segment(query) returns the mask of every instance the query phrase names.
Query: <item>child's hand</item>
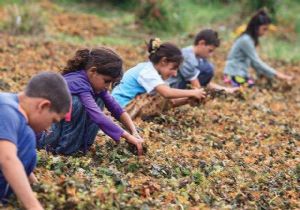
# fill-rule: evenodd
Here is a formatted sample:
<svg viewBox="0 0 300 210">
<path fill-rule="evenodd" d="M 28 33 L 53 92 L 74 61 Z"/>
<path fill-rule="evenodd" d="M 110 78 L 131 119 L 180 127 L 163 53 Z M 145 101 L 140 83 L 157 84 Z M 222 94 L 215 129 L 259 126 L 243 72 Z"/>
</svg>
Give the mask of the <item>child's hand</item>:
<svg viewBox="0 0 300 210">
<path fill-rule="evenodd" d="M 195 98 L 200 100 L 205 98 L 206 97 L 206 93 L 205 92 L 202 88 L 198 89 L 194 89 L 190 91 L 194 91 L 193 97 L 195 97 Z"/>
<path fill-rule="evenodd" d="M 143 155 L 143 149 L 142 142 L 137 142 L 135 145 L 137 149 L 138 155 L 139 157 Z"/>
<path fill-rule="evenodd" d="M 143 148 L 142 144 L 144 141 L 143 139 L 134 137 L 135 136 L 131 136 L 133 137 L 130 143 L 131 143 L 136 146 L 138 156 L 142 156 L 143 154 Z"/>
<path fill-rule="evenodd" d="M 136 147 L 138 152 L 138 156 L 144 155 L 143 154 L 143 148 L 142 144 L 144 143 L 144 139 L 136 132 L 134 135 L 135 139 L 136 137 L 136 142 L 134 144 Z"/>
<path fill-rule="evenodd" d="M 278 72 L 277 71 L 276 76 L 280 79 L 288 81 L 286 82 L 291 82 L 293 78 L 294 77 Z"/>
<path fill-rule="evenodd" d="M 138 138 L 132 135 L 125 131 L 123 135 L 123 136 L 126 140 L 127 142 L 132 144 L 136 146 L 138 154 L 138 156 L 142 156 L 143 154 L 143 150 L 142 143 L 145 141 L 141 138 Z"/>
<path fill-rule="evenodd" d="M 33 172 L 29 175 L 29 180 L 30 184 L 34 184 L 38 183 L 38 181 L 36 177 Z"/>
<path fill-rule="evenodd" d="M 224 88 L 224 90 L 226 93 L 230 93 L 230 94 L 234 93 L 240 89 L 239 87 L 226 87 L 228 88 Z"/>
<path fill-rule="evenodd" d="M 141 137 L 137 131 L 134 131 L 133 133 L 132 131 L 132 135 L 137 138 L 142 140 L 143 143 L 144 141 L 142 137 Z"/>
</svg>

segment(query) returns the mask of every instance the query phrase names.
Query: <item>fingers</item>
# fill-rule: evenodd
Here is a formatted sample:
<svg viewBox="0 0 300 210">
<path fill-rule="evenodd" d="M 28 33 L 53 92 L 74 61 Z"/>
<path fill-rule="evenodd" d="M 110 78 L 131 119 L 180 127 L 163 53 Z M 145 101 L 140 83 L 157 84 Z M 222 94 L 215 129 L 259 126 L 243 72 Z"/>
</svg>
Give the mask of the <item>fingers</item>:
<svg viewBox="0 0 300 210">
<path fill-rule="evenodd" d="M 136 144 L 138 156 L 142 156 L 143 154 L 143 148 L 141 143 L 138 143 Z"/>
<path fill-rule="evenodd" d="M 206 97 L 206 92 L 202 89 L 197 89 L 196 92 L 197 90 L 195 97 L 195 98 L 200 99 L 202 99 Z"/>
<path fill-rule="evenodd" d="M 38 183 L 38 181 L 35 175 L 33 174 L 35 173 L 31 173 L 29 177 L 29 180 L 30 184 L 34 184 Z"/>
</svg>

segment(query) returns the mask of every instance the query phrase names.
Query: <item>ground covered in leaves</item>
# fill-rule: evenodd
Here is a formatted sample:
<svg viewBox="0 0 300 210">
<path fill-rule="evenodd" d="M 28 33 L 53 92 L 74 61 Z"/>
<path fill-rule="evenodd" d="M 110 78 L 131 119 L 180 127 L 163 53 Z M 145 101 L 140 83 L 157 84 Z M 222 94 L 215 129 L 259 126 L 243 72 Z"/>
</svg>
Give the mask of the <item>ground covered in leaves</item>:
<svg viewBox="0 0 300 210">
<path fill-rule="evenodd" d="M 270 83 L 264 80 L 251 89 L 243 88 L 240 93 L 233 95 L 219 94 L 205 103 L 196 107 L 184 106 L 170 111 L 158 117 L 147 121 L 137 120 L 136 122 L 146 142 L 146 154 L 139 160 L 130 147 L 124 142 L 118 145 L 107 137 L 99 135 L 95 143 L 86 156 L 80 154 L 70 157 L 49 154 L 45 151 L 38 151 L 38 165 L 35 173 L 40 183 L 33 187 L 45 209 L 203 209 L 207 208 L 224 209 L 299 209 L 300 154 L 300 71 L 299 64 L 291 64 L 278 61 L 269 61 L 277 70 L 294 74 L 296 79 L 290 84 L 276 82 Z M 43 70 L 59 70 L 70 56 L 74 54 L 74 50 L 83 45 L 66 43 L 44 38 L 28 38 L 1 33 L 0 38 L 0 89 L 4 91 L 20 91 L 33 74 Z M 110 33 L 111 26 L 104 21 L 99 24 L 93 23 L 92 30 L 86 29 L 81 21 L 92 21 L 96 17 L 84 15 L 81 19 L 74 14 L 57 14 L 52 24 L 52 30 L 74 34 L 87 38 Z M 126 46 L 118 46 L 114 47 L 123 57 L 127 68 L 146 58 L 142 46 L 130 49 Z M 213 59 L 217 67 L 217 82 L 221 83 L 222 70 L 228 48 L 225 43 L 225 48 L 218 50 Z M 18 206 L 17 202 L 12 198 L 10 206 Z M 66 24 L 76 20 L 78 27 Z M 107 27 L 100 31 L 98 27 Z"/>
</svg>

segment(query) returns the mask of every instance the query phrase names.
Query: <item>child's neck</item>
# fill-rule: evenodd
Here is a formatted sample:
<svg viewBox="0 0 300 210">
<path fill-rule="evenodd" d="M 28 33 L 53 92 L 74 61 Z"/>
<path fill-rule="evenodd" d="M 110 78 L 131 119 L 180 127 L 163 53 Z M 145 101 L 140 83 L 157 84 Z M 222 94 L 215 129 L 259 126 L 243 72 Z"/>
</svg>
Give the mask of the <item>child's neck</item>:
<svg viewBox="0 0 300 210">
<path fill-rule="evenodd" d="M 193 47 L 193 51 L 195 55 L 195 57 L 200 58 L 204 57 L 201 55 L 201 52 L 198 51 L 200 50 L 196 50 L 198 49 L 194 46 Z"/>
<path fill-rule="evenodd" d="M 23 114 L 27 121 L 28 121 L 28 115 L 29 111 L 31 104 L 30 106 L 30 101 L 29 101 L 27 96 L 26 96 L 24 92 L 20 92 L 18 95 L 19 105 L 19 111 Z"/>
<path fill-rule="evenodd" d="M 160 68 L 160 64 L 153 64 L 154 69 L 159 73 L 160 76 L 161 74 L 161 73 L 159 69 Z"/>
</svg>

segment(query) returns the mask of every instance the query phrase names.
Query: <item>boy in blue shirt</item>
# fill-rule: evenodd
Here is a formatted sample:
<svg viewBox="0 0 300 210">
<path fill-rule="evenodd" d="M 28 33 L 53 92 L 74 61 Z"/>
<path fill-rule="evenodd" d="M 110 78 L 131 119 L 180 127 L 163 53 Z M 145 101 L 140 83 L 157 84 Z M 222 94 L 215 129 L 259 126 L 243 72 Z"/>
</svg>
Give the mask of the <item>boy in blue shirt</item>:
<svg viewBox="0 0 300 210">
<path fill-rule="evenodd" d="M 8 93 L 0 93 L 0 182 L 0 202 L 5 202 L 8 197 L 14 192 L 26 209 L 43 209 L 40 203 L 34 195 L 29 182 L 35 179 L 33 173 L 36 163 L 36 143 L 35 132 L 39 132 L 49 127 L 54 122 L 60 121 L 68 111 L 70 107 L 70 95 L 68 91 L 67 86 L 63 78 L 59 74 L 46 72 L 39 74 L 33 77 L 25 88 L 25 91 L 18 94 Z"/>
<path fill-rule="evenodd" d="M 176 77 L 171 77 L 168 81 L 171 87 L 176 88 L 182 89 L 186 89 L 188 84 L 191 84 L 192 88 L 196 88 L 197 89 L 206 86 L 210 88 L 220 90 L 224 90 L 227 92 L 234 92 L 238 88 L 226 87 L 210 82 L 214 75 L 214 67 L 212 63 L 208 61 L 211 56 L 216 48 L 220 46 L 220 41 L 218 37 L 218 33 L 210 29 L 206 29 L 199 32 L 196 36 L 194 40 L 194 45 L 182 49 L 182 53 L 184 58 L 183 64 L 182 64 Z"/>
</svg>

